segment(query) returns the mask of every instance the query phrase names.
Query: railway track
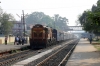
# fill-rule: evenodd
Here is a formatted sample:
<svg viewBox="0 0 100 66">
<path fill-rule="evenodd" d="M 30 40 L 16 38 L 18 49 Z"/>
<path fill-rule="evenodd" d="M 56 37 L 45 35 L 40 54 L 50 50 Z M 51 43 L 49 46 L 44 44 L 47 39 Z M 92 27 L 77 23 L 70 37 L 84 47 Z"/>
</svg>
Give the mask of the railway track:
<svg viewBox="0 0 100 66">
<path fill-rule="evenodd" d="M 17 62 L 24 60 L 30 57 L 34 56 L 47 50 L 52 48 L 53 47 L 54 47 L 54 50 L 56 50 L 60 48 L 61 49 L 60 47 L 62 46 L 60 45 L 56 47 L 54 46 L 50 46 L 50 47 L 44 49 L 34 50 L 27 50 L 17 53 L 12 54 L 7 56 L 4 56 L 0 58 L 0 66 L 11 66 L 11 65 L 16 63 Z M 71 42 L 70 40 L 69 43 Z M 28 66 L 30 65 L 31 64 L 28 65 Z M 66 42 L 65 41 L 65 43 L 66 43 Z M 63 46 L 64 46 L 64 45 L 63 44 Z M 53 52 L 54 52 L 54 51 L 53 50 Z M 24 66 L 24 65 L 23 64 L 23 66 Z M 33 66 L 34 66 L 34 65 L 33 64 Z M 27 66 L 27 65 L 26 65 L 26 66 Z"/>
<path fill-rule="evenodd" d="M 35 50 L 26 50 L 18 53 L 11 54 L 6 56 L 4 56 L 0 58 L 0 66 L 11 66 L 11 64 L 15 63 L 21 60 L 27 59 L 26 58 L 31 57 L 33 54 L 35 54 L 37 51 L 39 51 L 39 50 L 37 50 L 35 51 Z M 40 49 L 41 50 L 41 49 Z"/>
<path fill-rule="evenodd" d="M 58 48 L 54 51 L 50 53 L 49 53 L 41 58 L 40 58 L 25 65 L 22 66 L 64 66 L 64 65 L 67 61 L 70 55 L 77 44 L 79 40 L 75 40 L 75 41 L 70 42 L 67 44 L 62 46 L 62 47 L 59 48 L 55 47 Z M 21 64 L 23 64 L 22 62 Z"/>
<path fill-rule="evenodd" d="M 78 40 L 76 41 L 75 42 L 63 47 L 63 48 L 57 51 L 53 54 L 48 57 L 36 65 L 34 66 L 65 66 L 66 63 L 70 55 L 78 42 Z M 67 54 L 67 55 L 66 56 L 66 54 Z"/>
<path fill-rule="evenodd" d="M 53 46 L 43 49 L 31 50 L 28 50 L 30 49 L 23 51 L 21 51 L 16 53 L 5 55 L 1 57 L 0 58 L 0 66 L 10 66 L 15 63 L 28 58 L 37 54 L 41 52 L 40 51 L 42 52 L 42 50 L 44 51 L 45 50 L 52 47 Z"/>
<path fill-rule="evenodd" d="M 29 46 L 27 46 L 20 48 L 16 49 L 12 49 L 8 50 L 7 49 L 4 51 L 0 50 L 3 52 L 0 52 L 0 58 L 4 56 L 5 56 L 16 53 L 17 51 L 21 51 L 29 49 Z"/>
</svg>

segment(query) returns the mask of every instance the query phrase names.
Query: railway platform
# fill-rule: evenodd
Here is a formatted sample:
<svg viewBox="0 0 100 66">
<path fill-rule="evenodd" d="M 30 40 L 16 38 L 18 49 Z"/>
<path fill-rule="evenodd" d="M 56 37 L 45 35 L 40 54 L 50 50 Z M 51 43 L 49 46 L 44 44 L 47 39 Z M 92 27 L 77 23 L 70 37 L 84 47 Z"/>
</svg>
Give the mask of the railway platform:
<svg viewBox="0 0 100 66">
<path fill-rule="evenodd" d="M 80 39 L 80 40 L 72 54 L 69 59 L 67 63 L 66 62 L 66 66 L 100 66 L 100 52 L 98 51 L 97 50 L 93 45 L 89 44 L 89 40 L 88 42 L 87 39 Z"/>
<path fill-rule="evenodd" d="M 25 47 L 29 46 L 29 44 L 19 45 L 10 44 L 4 45 L 6 44 L 0 44 L 0 53 L 7 52 L 8 51 L 20 49 Z"/>
</svg>

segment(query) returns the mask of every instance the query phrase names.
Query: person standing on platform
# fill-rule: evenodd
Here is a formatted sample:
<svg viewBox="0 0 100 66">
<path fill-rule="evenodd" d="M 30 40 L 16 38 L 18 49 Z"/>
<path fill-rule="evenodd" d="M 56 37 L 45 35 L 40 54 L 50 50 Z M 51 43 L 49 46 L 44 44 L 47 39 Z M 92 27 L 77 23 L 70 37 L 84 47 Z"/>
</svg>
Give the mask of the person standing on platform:
<svg viewBox="0 0 100 66">
<path fill-rule="evenodd" d="M 22 44 L 23 46 L 25 42 L 25 38 L 23 37 L 22 37 Z"/>
<path fill-rule="evenodd" d="M 92 42 L 92 35 L 90 35 L 89 37 L 90 45 Z"/>
<path fill-rule="evenodd" d="M 22 41 L 21 37 L 19 35 L 19 42 L 18 40 L 19 45 L 21 45 Z"/>
<path fill-rule="evenodd" d="M 15 38 L 14 46 L 15 44 L 18 45 L 18 44 L 19 39 L 17 35 Z"/>
<path fill-rule="evenodd" d="M 9 37 L 5 36 L 5 45 L 7 45 L 7 42 L 8 38 Z"/>
<path fill-rule="evenodd" d="M 14 46 L 17 42 L 17 36 L 15 36 Z"/>
</svg>

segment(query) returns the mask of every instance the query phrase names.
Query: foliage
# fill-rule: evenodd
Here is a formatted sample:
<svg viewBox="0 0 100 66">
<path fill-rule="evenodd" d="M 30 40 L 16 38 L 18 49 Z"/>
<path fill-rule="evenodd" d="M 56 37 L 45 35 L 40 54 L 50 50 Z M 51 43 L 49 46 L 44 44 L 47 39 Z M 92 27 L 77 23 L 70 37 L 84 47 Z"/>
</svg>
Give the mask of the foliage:
<svg viewBox="0 0 100 66">
<path fill-rule="evenodd" d="M 100 33 L 100 0 L 97 1 L 97 6 L 95 5 L 92 6 L 91 10 L 87 10 L 83 12 L 83 13 L 78 19 L 80 23 L 83 27 L 84 30 L 88 32 L 94 32 L 96 34 Z"/>
<path fill-rule="evenodd" d="M 51 16 L 46 15 L 42 12 L 33 12 L 32 14 L 28 15 L 28 17 L 26 19 L 26 24 L 29 25 L 40 24 L 48 26 L 54 28 L 62 30 L 63 29 L 64 31 L 64 28 L 68 28 L 67 25 L 68 19 L 64 17 L 59 16 L 59 14 L 55 14 L 54 17 L 49 17 Z"/>
<path fill-rule="evenodd" d="M 47 14 L 46 16 L 43 12 L 33 12 L 32 14 L 28 15 L 28 17 L 26 19 L 26 23 L 27 25 L 34 24 L 32 25 L 37 24 L 46 24 L 46 25 L 50 23 L 50 22 L 54 22 L 53 21 L 51 18 L 51 16 L 50 18 Z"/>
<path fill-rule="evenodd" d="M 58 27 L 58 29 L 63 30 L 67 30 L 65 28 L 69 29 L 68 28 L 67 26 L 68 20 L 68 19 L 64 17 L 59 16 L 59 14 L 55 14 L 53 18 L 54 18 L 55 26 L 55 28 Z"/>
<path fill-rule="evenodd" d="M 5 34 L 3 35 L 7 35 L 12 32 L 13 22 L 12 22 L 14 19 L 14 17 L 10 14 L 5 13 L 1 10 L 3 9 L 0 9 L 1 13 L 0 14 L 0 24 L 1 22 L 0 29 L 0 33 Z"/>
</svg>

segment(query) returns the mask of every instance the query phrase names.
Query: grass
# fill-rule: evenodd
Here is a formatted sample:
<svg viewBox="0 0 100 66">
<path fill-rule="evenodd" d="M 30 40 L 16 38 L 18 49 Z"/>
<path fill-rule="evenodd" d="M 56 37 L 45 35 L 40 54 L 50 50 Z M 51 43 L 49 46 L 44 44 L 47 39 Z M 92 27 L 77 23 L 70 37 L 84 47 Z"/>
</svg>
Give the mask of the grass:
<svg viewBox="0 0 100 66">
<path fill-rule="evenodd" d="M 100 51 L 100 43 L 98 44 L 94 44 L 93 42 L 94 47 L 99 51 Z"/>
<path fill-rule="evenodd" d="M 14 42 L 11 42 L 7 43 L 7 45 L 10 44 L 14 44 Z M 4 42 L 3 44 L 5 44 Z"/>
<path fill-rule="evenodd" d="M 14 42 L 10 42 L 7 44 L 14 44 Z"/>
<path fill-rule="evenodd" d="M 99 51 L 100 51 L 100 40 L 96 41 L 97 40 L 93 40 L 92 45 L 94 45 L 95 48 Z"/>
</svg>

